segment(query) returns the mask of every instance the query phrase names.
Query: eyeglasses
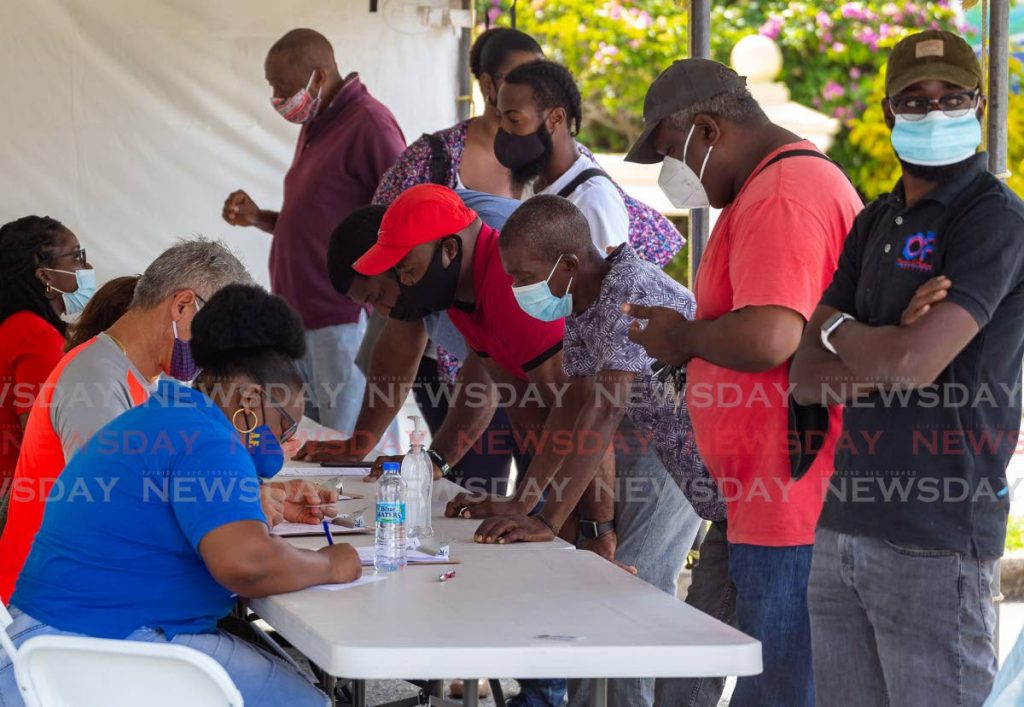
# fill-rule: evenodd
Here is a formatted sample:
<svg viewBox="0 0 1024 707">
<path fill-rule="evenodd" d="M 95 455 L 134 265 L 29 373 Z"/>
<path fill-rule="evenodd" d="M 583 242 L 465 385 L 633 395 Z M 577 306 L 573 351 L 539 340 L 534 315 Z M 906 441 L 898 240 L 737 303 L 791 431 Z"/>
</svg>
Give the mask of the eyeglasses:
<svg viewBox="0 0 1024 707">
<path fill-rule="evenodd" d="M 900 96 L 889 98 L 889 104 L 893 113 L 910 121 L 918 121 L 924 119 L 930 111 L 934 109 L 941 110 L 947 117 L 956 118 L 965 116 L 977 107 L 980 90 L 976 90 L 954 92 L 937 99 L 920 96 Z"/>
<path fill-rule="evenodd" d="M 280 442 L 284 443 L 290 440 L 296 433 L 300 424 L 291 415 L 280 406 L 268 399 L 266 401 L 282 418 L 288 425 L 281 437 Z"/>
<path fill-rule="evenodd" d="M 57 253 L 52 260 L 55 262 L 63 258 L 68 257 L 77 265 L 84 266 L 87 264 L 87 254 L 85 249 L 80 247 L 73 250 L 62 253 Z"/>
</svg>

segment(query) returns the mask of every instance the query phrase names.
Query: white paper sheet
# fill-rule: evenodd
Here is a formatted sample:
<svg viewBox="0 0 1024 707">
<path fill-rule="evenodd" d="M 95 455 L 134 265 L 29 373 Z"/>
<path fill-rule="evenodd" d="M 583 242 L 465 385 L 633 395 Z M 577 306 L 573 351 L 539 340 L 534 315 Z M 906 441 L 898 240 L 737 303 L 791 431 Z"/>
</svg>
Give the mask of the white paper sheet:
<svg viewBox="0 0 1024 707">
<path fill-rule="evenodd" d="M 285 522 L 275 526 L 270 530 L 270 534 L 282 537 L 310 536 L 323 535 L 323 528 L 322 524 L 310 524 Z M 330 526 L 332 535 L 358 534 L 368 534 L 372 532 L 369 528 L 349 528 L 341 525 L 331 524 Z"/>
<path fill-rule="evenodd" d="M 330 584 L 318 585 L 308 588 L 314 591 L 341 591 L 351 589 L 368 584 L 388 579 L 388 575 L 381 575 L 372 574 L 366 575 L 350 583 L 344 584 Z"/>
<path fill-rule="evenodd" d="M 420 551 L 419 550 L 407 550 L 407 561 L 409 565 L 426 564 L 458 564 L 449 558 L 430 555 Z M 363 566 L 372 566 L 374 562 L 375 546 L 369 546 L 356 548 Z"/>
<path fill-rule="evenodd" d="M 361 479 L 370 473 L 371 469 L 363 467 L 322 467 L 318 465 L 292 463 L 293 465 L 286 465 L 274 478 L 293 478 L 297 477 L 322 478 L 345 477 L 357 477 Z"/>
</svg>

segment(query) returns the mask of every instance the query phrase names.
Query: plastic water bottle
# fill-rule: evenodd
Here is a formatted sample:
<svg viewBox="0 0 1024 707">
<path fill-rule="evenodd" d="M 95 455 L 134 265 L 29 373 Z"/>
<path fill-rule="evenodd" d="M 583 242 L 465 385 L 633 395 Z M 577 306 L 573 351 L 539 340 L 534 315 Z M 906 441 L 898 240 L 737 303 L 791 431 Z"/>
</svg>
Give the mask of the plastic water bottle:
<svg viewBox="0 0 1024 707">
<path fill-rule="evenodd" d="M 407 561 L 406 514 L 406 485 L 401 476 L 399 463 L 386 461 L 383 465 L 383 473 L 378 482 L 376 505 L 376 524 L 374 568 L 379 571 L 388 572 L 397 570 L 405 566 Z"/>
<path fill-rule="evenodd" d="M 431 508 L 433 473 L 433 464 L 424 447 L 426 432 L 422 428 L 422 419 L 417 416 L 411 416 L 414 428 L 410 435 L 411 443 L 410 448 L 401 465 L 401 475 L 406 484 L 407 492 L 407 522 L 410 538 L 425 538 L 433 535 Z"/>
</svg>

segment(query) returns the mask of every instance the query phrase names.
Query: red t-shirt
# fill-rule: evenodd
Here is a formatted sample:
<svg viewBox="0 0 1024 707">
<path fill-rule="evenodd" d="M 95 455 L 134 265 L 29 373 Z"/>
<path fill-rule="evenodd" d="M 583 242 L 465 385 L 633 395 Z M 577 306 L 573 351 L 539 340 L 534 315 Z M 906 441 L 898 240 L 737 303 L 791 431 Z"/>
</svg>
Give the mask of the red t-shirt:
<svg viewBox="0 0 1024 707">
<path fill-rule="evenodd" d="M 743 307 L 776 305 L 794 310 L 808 320 L 832 277 L 845 239 L 862 204 L 856 192 L 841 171 L 825 160 L 810 156 L 785 158 L 758 173 L 762 166 L 781 151 L 816 148 L 808 141 L 779 147 L 758 165 L 733 202 L 721 213 L 698 271 L 695 286 L 698 320 L 713 320 Z M 788 362 L 764 373 L 737 372 L 694 358 L 687 369 L 687 401 L 700 453 L 727 501 L 728 535 L 729 542 L 767 546 L 811 545 L 827 482 L 833 471 L 833 451 L 841 429 L 841 407 L 831 409 L 828 438 L 808 473 L 797 482 L 792 481 L 788 451 Z"/>
<path fill-rule="evenodd" d="M 54 326 L 33 312 L 20 311 L 0 322 L 0 484 L 12 477 L 17 463 L 23 432 L 19 416 L 29 413 L 42 385 L 63 355 L 64 338 Z"/>
<path fill-rule="evenodd" d="M 458 304 L 446 310 L 452 322 L 465 339 L 468 346 L 480 356 L 492 358 L 498 365 L 521 380 L 527 380 L 527 372 L 536 367 L 561 350 L 564 330 L 564 320 L 545 322 L 533 318 L 521 309 L 512 292 L 513 279 L 503 270 L 498 247 L 498 232 L 483 223 L 475 248 L 473 268 L 473 281 L 475 300 L 471 310 Z"/>
</svg>

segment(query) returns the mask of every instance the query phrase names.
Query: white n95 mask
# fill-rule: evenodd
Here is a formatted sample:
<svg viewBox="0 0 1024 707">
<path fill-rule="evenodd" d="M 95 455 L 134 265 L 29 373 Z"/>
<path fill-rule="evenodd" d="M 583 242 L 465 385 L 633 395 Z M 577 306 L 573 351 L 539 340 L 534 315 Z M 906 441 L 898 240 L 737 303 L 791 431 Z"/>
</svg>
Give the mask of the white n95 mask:
<svg viewBox="0 0 1024 707">
<path fill-rule="evenodd" d="M 660 188 L 675 208 L 705 208 L 710 206 L 709 199 L 702 182 L 704 173 L 714 146 L 710 146 L 703 161 L 699 175 L 695 174 L 692 169 L 688 167 L 684 160 L 696 125 L 691 128 L 684 146 L 683 159 L 678 159 L 668 156 L 664 158 L 658 181 Z"/>
</svg>

